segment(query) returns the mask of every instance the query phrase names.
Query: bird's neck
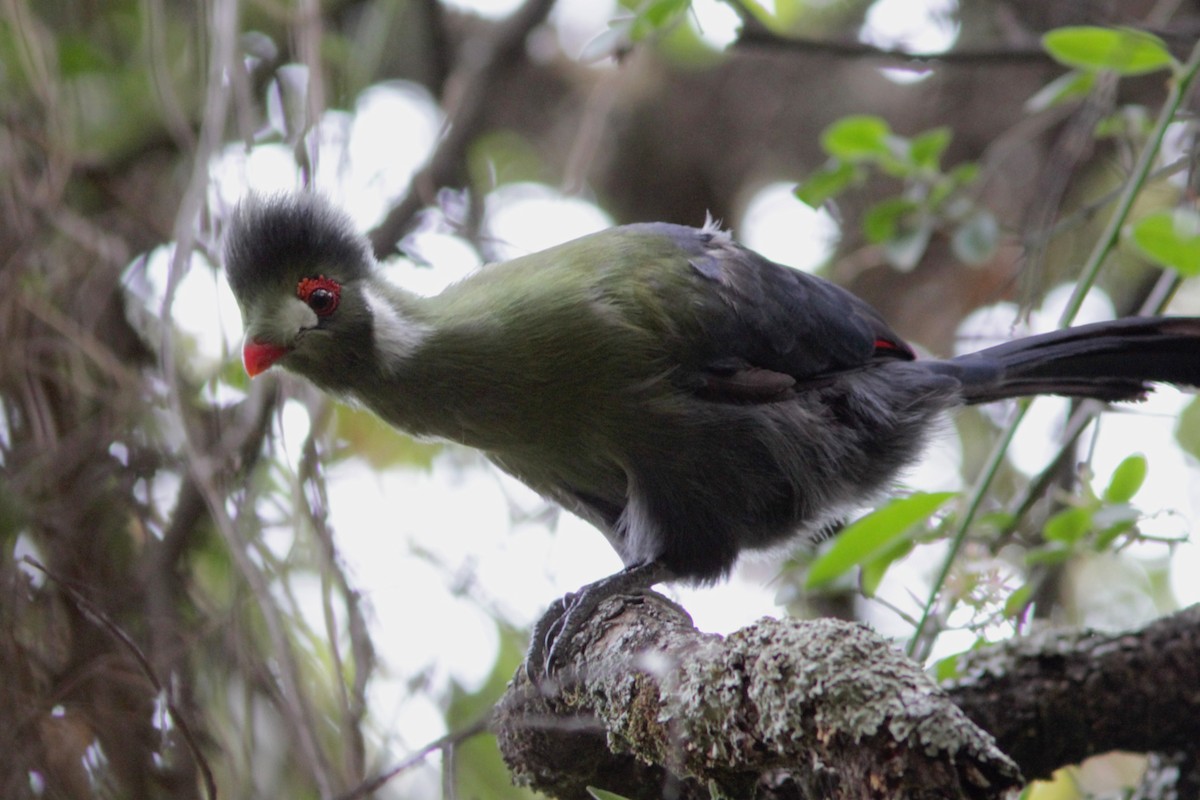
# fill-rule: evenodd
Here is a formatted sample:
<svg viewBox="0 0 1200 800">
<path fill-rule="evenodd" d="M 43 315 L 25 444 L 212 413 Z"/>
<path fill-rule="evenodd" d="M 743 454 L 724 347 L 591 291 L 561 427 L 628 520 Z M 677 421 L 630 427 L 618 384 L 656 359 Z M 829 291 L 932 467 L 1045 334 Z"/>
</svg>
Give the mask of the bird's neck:
<svg viewBox="0 0 1200 800">
<path fill-rule="evenodd" d="M 428 307 L 428 300 L 381 281 L 374 281 L 366 286 L 363 291 L 365 301 L 371 315 L 372 355 L 377 363 L 376 371 L 386 376 L 392 373 L 402 373 L 408 364 L 422 355 L 436 331 L 436 317 Z"/>
<path fill-rule="evenodd" d="M 628 352 L 639 349 L 621 340 L 622 325 L 611 326 L 609 315 L 589 313 L 590 303 L 571 284 L 549 281 L 550 275 L 531 272 L 528 281 L 523 274 L 509 275 L 503 283 L 488 272 L 427 299 L 386 286 L 372 286 L 366 299 L 373 316 L 371 352 L 374 364 L 348 392 L 392 425 L 416 434 L 445 438 L 490 452 L 519 450 L 528 443 L 550 439 L 566 441 L 579 435 L 578 420 L 596 417 L 596 405 L 649 377 L 632 368 Z"/>
<path fill-rule="evenodd" d="M 504 444 L 495 438 L 520 429 L 519 421 L 504 419 L 505 410 L 521 406 L 512 398 L 518 387 L 505 378 L 521 371 L 507 362 L 517 357 L 503 340 L 505 326 L 493 316 L 486 313 L 464 313 L 463 307 L 441 297 L 424 298 L 378 281 L 365 288 L 364 296 L 372 317 L 369 367 L 358 372 L 360 379 L 346 388 L 346 393 L 391 424 L 416 435 L 444 438 L 487 450 Z"/>
</svg>

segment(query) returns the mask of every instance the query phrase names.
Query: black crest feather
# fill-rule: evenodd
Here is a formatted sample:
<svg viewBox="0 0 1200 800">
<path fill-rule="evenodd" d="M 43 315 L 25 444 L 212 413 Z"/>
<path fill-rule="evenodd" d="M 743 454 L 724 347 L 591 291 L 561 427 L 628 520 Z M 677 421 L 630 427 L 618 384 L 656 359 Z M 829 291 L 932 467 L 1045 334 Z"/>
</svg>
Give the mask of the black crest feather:
<svg viewBox="0 0 1200 800">
<path fill-rule="evenodd" d="M 368 275 L 374 263 L 368 240 L 357 231 L 349 217 L 319 196 L 311 193 L 292 193 L 267 196 L 253 195 L 240 203 L 233 215 L 226 237 L 224 253 L 226 270 L 231 287 L 237 297 L 248 297 L 277 284 L 280 279 L 304 270 L 319 270 L 324 266 L 337 266 L 344 280 Z"/>
</svg>

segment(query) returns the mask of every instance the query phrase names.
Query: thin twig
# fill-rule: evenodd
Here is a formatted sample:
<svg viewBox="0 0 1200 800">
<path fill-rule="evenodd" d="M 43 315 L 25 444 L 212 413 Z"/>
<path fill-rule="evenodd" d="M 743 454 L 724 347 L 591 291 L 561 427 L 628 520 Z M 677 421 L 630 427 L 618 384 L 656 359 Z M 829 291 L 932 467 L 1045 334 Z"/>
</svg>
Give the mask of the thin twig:
<svg viewBox="0 0 1200 800">
<path fill-rule="evenodd" d="M 167 711 L 172 721 L 180 731 L 185 743 L 200 771 L 208 797 L 212 800 L 217 800 L 218 793 L 212 770 L 200 747 L 196 737 L 182 712 L 173 703 L 168 692 L 157 676 L 148 659 L 134 640 L 112 619 L 72 586 L 68 580 L 56 574 L 33 557 L 26 555 L 20 561 L 38 570 L 62 589 L 84 616 L 94 621 L 121 644 L 133 656 L 141 671 L 159 695 L 163 697 Z"/>
<path fill-rule="evenodd" d="M 1178 68 L 1156 123 L 1119 197 L 1115 208 L 1084 266 L 1071 297 L 1059 320 L 1061 327 L 1072 323 L 1112 248 L 1116 245 L 1121 230 L 1127 220 L 1140 191 L 1147 181 L 1166 132 L 1200 72 L 1200 43 L 1196 43 L 1186 63 Z M 1010 444 L 1030 405 L 1028 399 L 1020 401 L 1017 413 L 999 439 L 972 490 L 936 579 L 933 584 L 916 628 L 907 646 L 907 653 L 916 658 L 923 658 L 931 642 L 924 641 L 924 632 L 933 614 L 939 595 L 985 496 L 999 471 Z"/>
<path fill-rule="evenodd" d="M 385 218 L 369 235 L 376 255 L 382 257 L 391 254 L 418 211 L 427 204 L 438 189 L 456 182 L 467 148 L 478 133 L 497 85 L 507 71 L 507 67 L 521 57 L 528 34 L 546 19 L 554 0 L 527 0 L 524 4 L 496 27 L 488 41 L 480 48 L 467 48 L 474 56 L 463 60 L 446 85 L 458 87 L 441 141 L 426 166 L 414 177 L 405 196 L 389 212 Z"/>
<path fill-rule="evenodd" d="M 732 46 L 741 49 L 766 49 L 843 58 L 869 58 L 905 64 L 916 62 L 935 64 L 959 64 L 982 65 L 999 63 L 1044 64 L 1052 63 L 1050 58 L 1040 46 L 1009 46 L 928 52 L 912 52 L 878 47 L 858 41 L 827 40 L 777 35 L 760 26 L 744 30 Z"/>
<path fill-rule="evenodd" d="M 1058 213 L 1071 178 L 1078 166 L 1092 154 L 1096 143 L 1094 132 L 1097 124 L 1111 113 L 1116 101 L 1117 75 L 1107 74 L 1099 77 L 1094 87 L 1061 130 L 1045 159 L 1044 166 L 1037 179 L 1038 190 L 1025 215 L 1024 228 L 1046 229 Z M 1028 301 L 1042 283 L 1046 246 L 1046 240 L 1029 243 L 1025 249 L 1022 282 L 1025 288 L 1022 299 Z"/>
<path fill-rule="evenodd" d="M 163 124 L 181 152 L 192 152 L 196 145 L 195 137 L 189 120 L 174 84 L 168 55 L 166 15 L 163 0 L 143 0 L 142 5 L 145 28 L 144 34 L 148 58 L 150 62 L 149 76 L 162 113 Z"/>
<path fill-rule="evenodd" d="M 175 219 L 173 252 L 160 316 L 165 320 L 161 352 L 162 372 L 172 391 L 168 392 L 172 411 L 180 421 L 189 420 L 182 401 L 186 394 L 176 360 L 175 331 L 170 322 L 173 303 L 181 282 L 187 272 L 197 236 L 197 226 L 209 184 L 209 163 L 223 142 L 230 101 L 225 77 L 235 70 L 238 16 L 236 0 L 216 0 L 210 7 L 211 49 L 202 122 L 188 184 Z M 315 715 L 303 691 L 300 670 L 281 615 L 262 572 L 249 556 L 247 540 L 228 507 L 228 492 L 218 487 L 218 469 L 201 445 L 192 426 L 185 424 L 184 449 L 188 470 L 203 495 L 214 524 L 256 600 L 276 652 L 283 711 L 306 766 L 322 796 L 333 795 L 335 780 L 316 734 Z"/>
<path fill-rule="evenodd" d="M 1026 247 L 1042 247 L 1049 241 L 1064 233 L 1068 232 L 1088 223 L 1107 206 L 1118 200 L 1123 190 L 1123 185 L 1117 187 L 1059 219 L 1052 225 L 1025 235 L 1023 242 Z M 1147 179 L 1147 183 L 1154 183 L 1180 173 L 1189 167 L 1189 156 L 1183 156 L 1153 172 Z"/>
<path fill-rule="evenodd" d="M 309 405 L 311 421 L 309 434 L 303 445 L 301 462 L 297 470 L 298 487 L 297 494 L 303 498 L 305 485 L 311 486 L 314 496 L 311 502 L 300 502 L 317 540 L 320 565 L 322 607 L 330 653 L 337 678 L 338 699 L 343 717 L 345 743 L 351 759 L 348 771 L 353 779 L 360 780 L 365 772 L 365 748 L 360 724 L 366 713 L 366 691 L 376 658 L 358 593 L 351 584 L 341 563 L 328 522 L 328 504 L 325 481 L 320 469 L 321 461 L 317 443 L 324 430 L 331 411 L 331 401 L 323 396 Z M 346 623 L 354 669 L 353 686 L 348 688 L 345 679 L 345 660 L 338 643 L 340 638 L 332 600 L 334 592 L 340 595 L 347 619 Z"/>
<path fill-rule="evenodd" d="M 469 726 L 447 734 L 434 740 L 385 772 L 361 784 L 345 794 L 339 796 L 334 800 L 356 800 L 378 790 L 388 782 L 400 774 L 423 762 L 428 756 L 440 750 L 451 747 L 488 730 L 491 722 L 491 711 Z"/>
<path fill-rule="evenodd" d="M 1168 127 L 1173 121 L 1183 101 L 1190 91 L 1200 69 L 1200 43 L 1196 44 L 1187 63 L 1179 68 L 1171 83 L 1168 96 L 1152 129 L 1113 212 L 1081 271 L 1081 276 L 1058 321 L 1061 326 L 1069 325 L 1078 313 L 1087 294 L 1096 280 L 1108 254 L 1117 243 L 1121 230 L 1128 218 L 1140 191 L 1145 184 L 1156 160 Z"/>
</svg>

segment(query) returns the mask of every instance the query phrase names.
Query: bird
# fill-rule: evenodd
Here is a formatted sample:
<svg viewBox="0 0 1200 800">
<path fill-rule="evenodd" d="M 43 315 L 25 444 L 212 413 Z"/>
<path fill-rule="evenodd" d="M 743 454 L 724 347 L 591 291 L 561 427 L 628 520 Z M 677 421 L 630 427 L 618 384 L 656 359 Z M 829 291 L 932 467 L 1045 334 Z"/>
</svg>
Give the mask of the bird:
<svg viewBox="0 0 1200 800">
<path fill-rule="evenodd" d="M 669 581 L 708 585 L 727 576 L 740 554 L 804 540 L 887 493 L 899 471 L 918 458 L 945 412 L 956 407 L 1042 394 L 1111 401 L 1139 400 L 1157 383 L 1200 385 L 1200 317 L 1132 317 L 1083 325 L 1013 340 L 950 359 L 920 358 L 868 303 L 828 280 L 774 263 L 740 244 L 711 221 L 699 228 L 665 223 L 639 223 L 614 227 L 535 253 L 484 267 L 434 296 L 422 297 L 395 287 L 348 216 L 315 191 L 249 196 L 232 213 L 225 233 L 224 268 L 244 322 L 243 365 L 252 378 L 275 366 L 297 373 L 336 398 L 368 408 L 388 424 L 415 436 L 449 440 L 480 450 L 501 469 L 598 528 L 619 555 L 625 568 L 558 600 L 535 628 L 528 662 L 548 672 L 562 662 L 561 644 L 606 597 Z"/>
</svg>

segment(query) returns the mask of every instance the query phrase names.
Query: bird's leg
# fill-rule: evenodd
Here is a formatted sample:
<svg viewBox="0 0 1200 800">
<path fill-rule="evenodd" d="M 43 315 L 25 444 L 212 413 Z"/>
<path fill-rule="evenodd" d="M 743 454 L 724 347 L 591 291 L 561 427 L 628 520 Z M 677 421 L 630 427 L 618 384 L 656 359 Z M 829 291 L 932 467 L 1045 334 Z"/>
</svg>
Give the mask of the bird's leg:
<svg viewBox="0 0 1200 800">
<path fill-rule="evenodd" d="M 570 659 L 573 640 L 603 601 L 610 597 L 643 592 L 655 584 L 673 577 L 671 571 L 657 560 L 630 567 L 588 585 L 555 601 L 533 628 L 530 646 L 526 659 L 526 674 L 535 685 L 543 677 L 549 677 Z"/>
</svg>

